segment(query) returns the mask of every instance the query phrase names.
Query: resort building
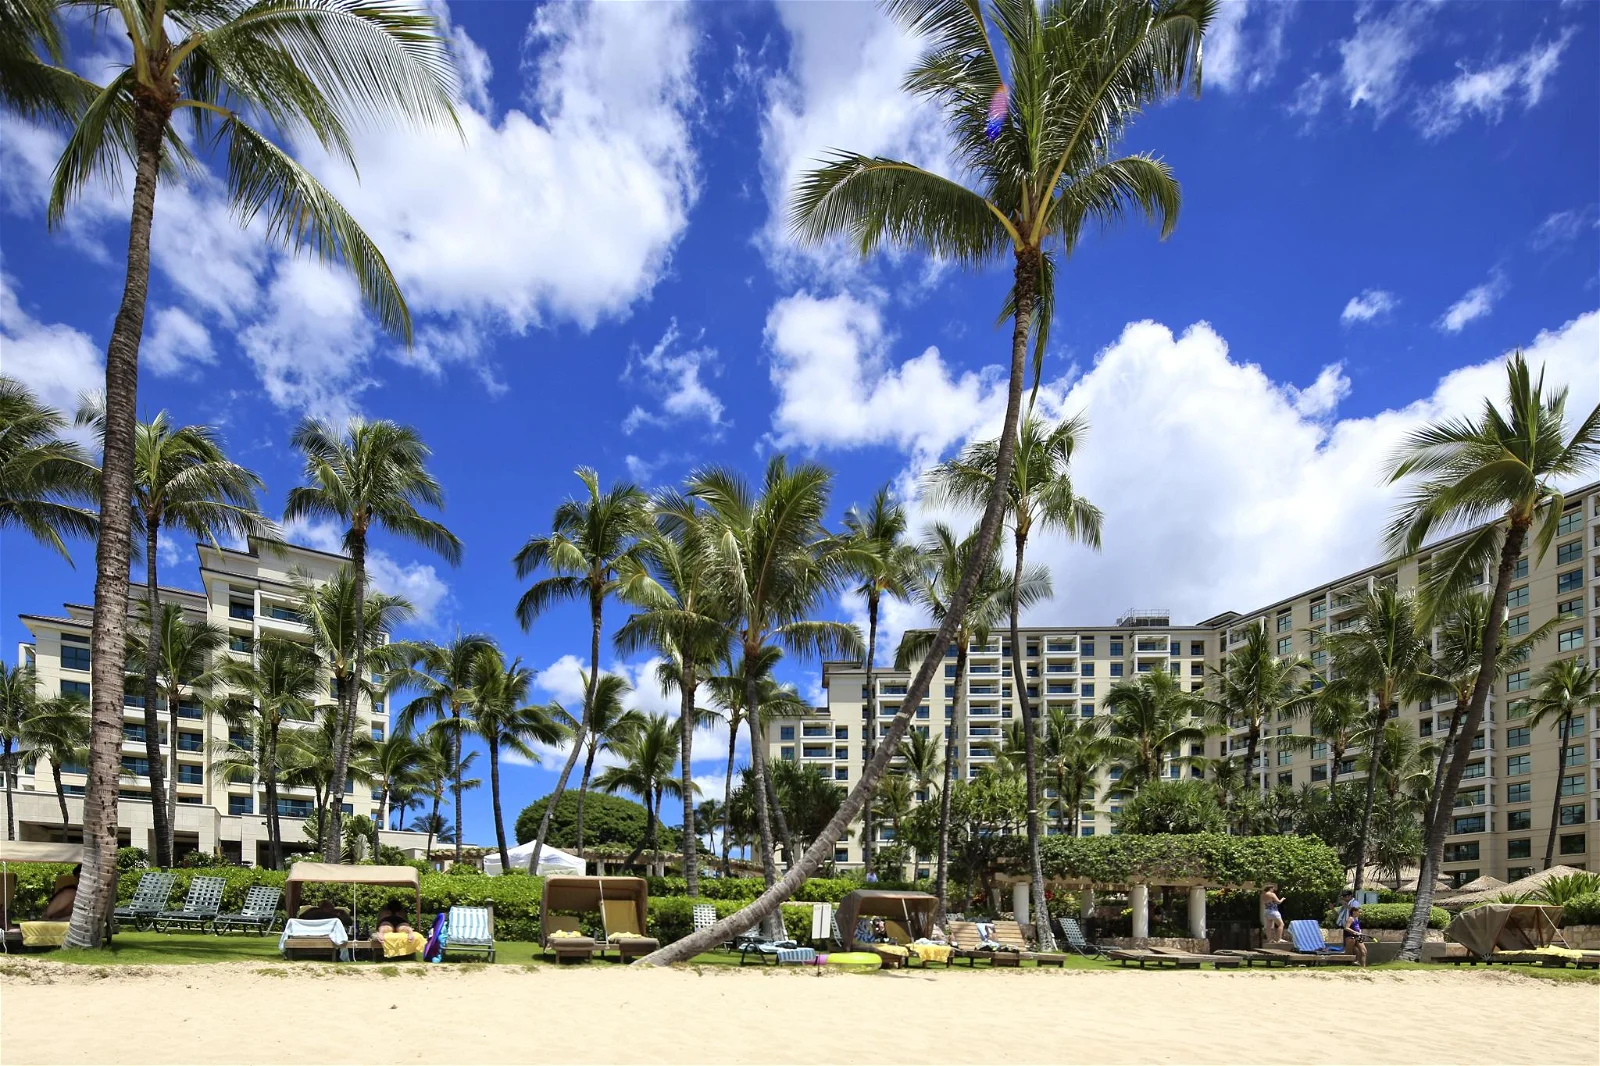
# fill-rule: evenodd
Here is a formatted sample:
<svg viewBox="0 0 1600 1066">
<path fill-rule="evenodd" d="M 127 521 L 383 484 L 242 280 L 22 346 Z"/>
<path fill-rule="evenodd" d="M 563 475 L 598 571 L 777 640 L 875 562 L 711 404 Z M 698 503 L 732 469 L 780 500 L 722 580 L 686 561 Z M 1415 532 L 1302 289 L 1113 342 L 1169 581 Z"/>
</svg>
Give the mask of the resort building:
<svg viewBox="0 0 1600 1066">
<path fill-rule="evenodd" d="M 1557 621 L 1529 659 L 1496 681 L 1454 808 L 1442 875 L 1458 885 L 1487 874 L 1509 882 L 1533 872 L 1541 861 L 1554 805 L 1558 822 L 1555 861 L 1583 869 L 1600 856 L 1600 711 L 1576 720 L 1564 749 L 1552 724 L 1531 728 L 1529 703 L 1539 671 L 1556 659 L 1576 656 L 1600 667 L 1600 482 L 1569 493 L 1554 541 L 1544 559 L 1522 558 L 1508 600 L 1506 631 L 1513 637 Z M 1252 623 L 1263 623 L 1283 656 L 1302 656 L 1317 670 L 1328 666 L 1320 638 L 1353 625 L 1358 592 L 1381 582 L 1414 587 L 1419 569 L 1446 541 L 1403 563 L 1374 565 L 1249 612 L 1226 612 L 1190 625 L 1174 625 L 1165 611 L 1127 611 L 1114 626 L 1036 625 L 1022 629 L 1027 690 L 1041 714 L 1058 707 L 1087 718 L 1104 712 L 1100 702 L 1114 683 L 1151 671 L 1167 671 L 1198 692 Z M 886 733 L 910 682 L 908 672 L 876 669 L 878 722 L 865 721 L 867 672 L 857 663 L 828 662 L 821 675 L 828 702 L 798 719 L 775 720 L 768 725 L 769 756 L 810 765 L 847 788 L 858 780 L 866 759 L 866 729 Z M 1015 711 L 1009 634 L 998 633 L 984 646 L 971 646 L 966 721 L 956 722 L 954 647 L 911 724 L 922 733 L 956 737 L 956 774 L 969 779 L 993 760 Z M 1258 751 L 1252 779 L 1291 787 L 1360 780 L 1354 751 L 1332 768 L 1326 747 L 1276 744 L 1275 737 L 1310 732 L 1304 716 L 1271 724 Z M 1454 702 L 1403 705 L 1398 715 L 1422 742 L 1447 733 Z M 1111 766 L 1097 789 L 1093 815 L 1079 818 L 1082 835 L 1110 833 L 1118 802 L 1105 794 L 1122 769 Z M 1241 728 L 1180 754 L 1217 756 L 1245 750 L 1245 730 Z M 839 866 L 861 865 L 860 824 L 835 851 Z M 1052 791 L 1042 779 L 1047 832 L 1055 832 Z M 1200 766 L 1169 768 L 1169 775 L 1204 775 Z M 892 839 L 892 827 L 876 825 L 880 841 Z M 1493 571 L 1482 576 L 1483 588 L 1492 588 Z"/>
<path fill-rule="evenodd" d="M 177 736 L 169 736 L 166 701 L 162 698 L 153 721 L 147 721 L 142 677 L 129 677 L 124 696 L 123 752 L 118 814 L 120 843 L 155 851 L 145 729 L 158 728 L 169 775 L 176 755 L 177 802 L 174 839 L 177 857 L 195 849 L 254 866 L 267 862 L 267 832 L 262 781 L 230 781 L 210 767 L 221 748 L 246 741 L 214 708 L 227 691 L 215 688 L 207 704 L 192 692 L 179 700 Z M 229 644 L 221 654 L 246 657 L 258 639 L 270 634 L 309 643 L 309 632 L 296 609 L 296 580 L 325 581 L 349 561 L 344 556 L 252 539 L 246 551 L 198 544 L 200 590 L 161 588 L 162 601 L 180 603 L 191 621 L 207 621 L 227 633 Z M 63 615 L 20 615 L 34 640 L 19 645 L 17 661 L 34 667 L 41 698 L 73 693 L 90 696 L 92 607 L 68 602 Z M 23 840 L 77 842 L 80 837 L 86 766 L 62 765 L 68 824 L 64 828 L 49 759 L 23 754 L 14 797 L 18 837 Z M 314 811 L 313 790 L 279 785 L 278 807 L 285 850 L 312 848 L 303 823 Z M 388 703 L 361 697 L 361 726 L 377 741 L 390 729 Z M 379 818 L 379 792 L 347 783 L 344 811 Z M 425 834 L 384 830 L 379 838 L 417 858 L 424 851 Z M 130 617 L 138 617 L 145 588 L 137 583 L 130 592 Z M 335 705 L 331 678 L 321 706 Z M 285 729 L 311 729 L 311 723 L 287 722 Z"/>
</svg>

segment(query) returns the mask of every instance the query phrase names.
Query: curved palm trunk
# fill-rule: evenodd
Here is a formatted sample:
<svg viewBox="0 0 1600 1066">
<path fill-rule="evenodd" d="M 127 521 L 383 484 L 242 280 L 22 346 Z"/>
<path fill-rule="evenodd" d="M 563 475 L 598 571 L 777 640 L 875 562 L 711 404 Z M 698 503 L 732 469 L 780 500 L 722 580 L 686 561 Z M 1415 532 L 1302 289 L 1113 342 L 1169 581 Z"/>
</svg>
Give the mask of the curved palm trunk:
<svg viewBox="0 0 1600 1066">
<path fill-rule="evenodd" d="M 697 683 L 694 668 L 685 662 L 680 680 L 680 756 L 681 762 L 680 785 L 682 792 L 683 816 L 683 862 L 687 895 L 692 898 L 697 897 L 699 888 L 698 853 L 691 760 L 695 713 L 694 696 Z"/>
<path fill-rule="evenodd" d="M 1369 764 L 1364 797 L 1362 818 L 1357 837 L 1353 883 L 1354 889 L 1359 892 L 1363 886 L 1367 847 L 1375 803 L 1378 776 L 1380 769 L 1382 728 L 1387 719 L 1389 705 L 1381 700 L 1371 726 L 1368 743 L 1368 758 Z"/>
<path fill-rule="evenodd" d="M 1014 591 L 1010 608 L 1010 636 L 1014 689 L 1025 733 L 1024 749 L 1027 802 L 1026 827 L 1034 921 L 1039 946 L 1042 951 L 1054 951 L 1055 943 L 1049 920 L 1040 849 L 1039 786 L 1037 764 L 1037 741 L 1032 702 L 1029 698 L 1020 629 L 1020 602 Z M 1019 589 L 1022 581 L 1027 535 L 1019 514 L 1015 545 L 1013 590 Z"/>
<path fill-rule="evenodd" d="M 741 714 L 740 709 L 734 708 L 729 717 L 730 729 L 725 781 L 725 791 L 722 815 L 722 838 L 720 844 L 721 874 L 725 877 L 730 875 L 729 855 L 731 832 L 731 809 L 732 777 L 736 755 L 736 743 Z"/>
<path fill-rule="evenodd" d="M 1558 724 L 1558 736 L 1557 767 L 1552 800 L 1550 822 L 1543 862 L 1543 869 L 1549 870 L 1553 863 L 1555 844 L 1557 835 L 1561 802 L 1561 777 L 1565 767 L 1565 755 L 1572 717 L 1570 713 L 1562 716 Z"/>
<path fill-rule="evenodd" d="M 92 706 L 89 766 L 83 805 L 84 861 L 66 943 L 73 947 L 99 947 L 116 897 L 117 799 L 120 758 L 130 546 L 130 522 L 137 394 L 138 353 L 142 334 L 150 268 L 150 239 L 162 140 L 170 112 L 164 103 L 138 99 L 134 114 L 136 159 L 125 288 L 107 349 L 104 439 L 92 630 Z"/>
<path fill-rule="evenodd" d="M 878 594 L 875 590 L 868 596 L 869 636 L 866 660 L 866 678 L 865 727 L 863 731 L 865 758 L 870 759 L 876 747 L 877 724 L 875 678 L 874 674 L 876 638 L 879 604 Z M 862 852 L 864 870 L 868 873 L 873 872 L 875 836 L 872 798 L 870 794 L 863 809 L 863 829 Z"/>
<path fill-rule="evenodd" d="M 1463 716 L 1462 700 L 1458 695 L 1457 706 L 1452 715 L 1446 738 L 1443 742 L 1435 767 L 1424 815 L 1423 826 L 1430 824 L 1442 797 L 1441 788 L 1448 765 L 1452 758 L 1461 720 Z M 1419 877 L 1427 873 L 1425 866 L 1425 855 L 1423 859 L 1424 868 L 1419 868 Z"/>
<path fill-rule="evenodd" d="M 967 634 L 963 631 L 958 634 L 955 685 L 956 696 L 949 733 L 945 741 L 944 779 L 941 791 L 935 882 L 935 890 L 941 917 L 948 908 L 948 878 L 951 794 L 956 781 L 964 778 L 957 755 L 958 745 L 957 738 L 965 732 L 967 713 L 967 670 L 969 653 Z M 935 646 L 929 653 L 929 661 L 942 662 L 948 644 Z"/>
<path fill-rule="evenodd" d="M 173 866 L 174 854 L 173 812 L 165 797 L 165 769 L 159 739 L 159 725 L 156 715 L 158 686 L 157 665 L 159 641 L 160 609 L 157 553 L 160 523 L 159 515 L 147 517 L 146 542 L 146 601 L 149 619 L 143 687 L 146 755 L 149 773 L 153 828 L 157 866 L 164 869 Z M 173 780 L 171 804 L 176 806 L 175 783 Z M 176 758 L 176 732 L 172 736 L 174 762 Z"/>
<path fill-rule="evenodd" d="M 0 773 L 4 778 L 6 800 L 7 822 L 7 840 L 16 840 L 13 804 L 13 787 L 12 744 L 11 738 L 7 737 L 4 743 L 3 756 L 0 760 Z"/>
<path fill-rule="evenodd" d="M 279 723 L 269 722 L 265 750 L 262 754 L 268 836 L 270 869 L 281 870 L 283 862 L 281 818 L 278 808 L 277 763 Z"/>
<path fill-rule="evenodd" d="M 552 816 L 564 791 L 588 734 L 599 675 L 598 666 L 602 628 L 603 595 L 598 584 L 591 578 L 590 604 L 591 608 L 591 657 L 588 684 L 578 729 L 573 738 L 573 747 L 566 760 L 550 797 L 545 813 L 541 820 L 530 862 L 530 872 L 537 872 L 541 852 L 547 836 Z M 578 828 L 581 834 L 581 821 Z"/>
<path fill-rule="evenodd" d="M 364 608 L 366 593 L 366 550 L 364 518 L 354 517 L 350 531 L 352 567 L 354 579 L 354 638 L 355 642 L 353 679 L 343 686 L 340 728 L 336 740 L 335 765 L 329 787 L 329 804 L 331 817 L 325 825 L 324 840 L 324 861 L 338 863 L 341 856 L 342 809 L 345 792 L 345 782 L 349 772 L 351 746 L 360 704 L 360 694 L 366 678 L 365 651 L 366 638 Z"/>
<path fill-rule="evenodd" d="M 461 862 L 464 830 L 464 816 L 462 808 L 463 780 L 463 741 L 460 703 L 451 702 L 454 773 L 452 783 L 455 847 L 454 862 Z M 497 785 L 494 796 L 497 822 L 499 818 Z M 501 837 L 501 851 L 505 851 L 502 832 Z M 510 869 L 503 859 L 502 869 Z"/>
<path fill-rule="evenodd" d="M 59 763 L 52 758 L 52 775 L 61 815 L 61 825 L 64 837 L 70 826 L 70 818 Z"/>
<path fill-rule="evenodd" d="M 502 871 L 507 871 L 511 869 L 500 799 L 499 744 L 491 738 L 487 745 L 490 765 L 491 793 L 496 835 Z M 458 828 L 458 855 L 460 846 Z"/>
</svg>

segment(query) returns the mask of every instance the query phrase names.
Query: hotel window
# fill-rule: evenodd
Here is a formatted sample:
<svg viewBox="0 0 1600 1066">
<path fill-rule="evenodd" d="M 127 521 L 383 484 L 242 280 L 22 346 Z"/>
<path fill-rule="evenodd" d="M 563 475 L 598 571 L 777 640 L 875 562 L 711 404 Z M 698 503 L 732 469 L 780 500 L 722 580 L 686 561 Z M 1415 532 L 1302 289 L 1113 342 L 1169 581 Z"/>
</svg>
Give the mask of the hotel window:
<svg viewBox="0 0 1600 1066">
<path fill-rule="evenodd" d="M 795 727 L 790 724 L 785 726 L 780 726 L 780 740 L 787 741 L 793 741 L 795 738 Z"/>
<path fill-rule="evenodd" d="M 90 698 L 90 685 L 84 682 L 70 681 L 63 680 L 60 684 L 60 695 L 65 696 L 80 696 L 85 699 Z"/>
<path fill-rule="evenodd" d="M 1476 778 L 1485 776 L 1485 765 L 1482 761 L 1478 761 L 1467 764 L 1463 774 L 1463 778 Z"/>
<path fill-rule="evenodd" d="M 1526 612 L 1508 618 L 1506 625 L 1506 632 L 1508 636 L 1520 636 L 1526 634 L 1529 629 L 1529 616 Z"/>
<path fill-rule="evenodd" d="M 1558 637 L 1558 651 L 1563 652 L 1574 650 L 1583 646 L 1583 631 L 1581 627 L 1559 632 Z"/>
<path fill-rule="evenodd" d="M 1277 642 L 1277 654 L 1280 656 L 1288 656 L 1292 654 L 1293 650 L 1293 636 L 1280 638 Z"/>
<path fill-rule="evenodd" d="M 1093 718 L 1095 714 L 1095 706 L 1091 703 L 1085 703 L 1080 705 L 1080 718 Z"/>
<path fill-rule="evenodd" d="M 1518 747 L 1529 746 L 1531 735 L 1531 729 L 1525 726 L 1508 729 L 1506 733 L 1505 747 Z"/>
<path fill-rule="evenodd" d="M 834 732 L 835 739 L 841 741 L 848 740 L 848 726 L 836 726 Z"/>
<path fill-rule="evenodd" d="M 1531 770 L 1531 757 L 1527 755 L 1517 755 L 1507 757 L 1507 776 L 1516 776 L 1529 774 Z"/>
<path fill-rule="evenodd" d="M 122 769 L 126 772 L 135 776 L 148 776 L 149 768 L 148 759 L 123 756 L 121 762 Z"/>
<path fill-rule="evenodd" d="M 253 813 L 253 795 L 234 795 L 230 794 L 228 798 L 228 813 L 235 816 L 242 815 L 248 815 Z"/>
<path fill-rule="evenodd" d="M 1559 837 L 1558 850 L 1561 855 L 1585 854 L 1586 849 L 1586 837 L 1582 834 L 1564 835 Z"/>
<path fill-rule="evenodd" d="M 231 651 L 243 653 L 249 653 L 252 649 L 252 642 L 250 638 L 246 636 L 234 635 L 229 637 L 229 647 Z"/>
<path fill-rule="evenodd" d="M 1481 814 L 1457 817 L 1453 819 L 1451 833 L 1456 835 L 1480 833 L 1484 832 L 1486 827 L 1486 817 Z"/>
<path fill-rule="evenodd" d="M 834 779 L 837 781 L 848 781 L 848 768 L 845 766 L 836 766 L 834 770 Z"/>
<path fill-rule="evenodd" d="M 1109 664 L 1109 675 L 1112 677 L 1121 677 L 1124 673 L 1124 664 L 1121 662 L 1113 662 Z"/>
<path fill-rule="evenodd" d="M 1124 655 L 1123 642 L 1121 639 L 1114 639 L 1109 640 L 1109 647 L 1108 654 L 1112 657 L 1118 657 Z"/>
<path fill-rule="evenodd" d="M 1080 694 L 1085 697 L 1095 697 L 1095 685 L 1092 683 L 1085 683 L 1081 685 Z"/>
<path fill-rule="evenodd" d="M 792 745 L 781 746 L 780 753 L 780 760 L 791 762 L 795 761 L 795 747 Z"/>
<path fill-rule="evenodd" d="M 1507 831 L 1527 830 L 1531 828 L 1531 814 L 1529 810 L 1522 810 L 1508 812 L 1507 819 Z"/>
<path fill-rule="evenodd" d="M 1280 787 L 1292 787 L 1293 783 L 1293 772 L 1282 772 L 1277 775 L 1277 782 Z"/>
<path fill-rule="evenodd" d="M 1276 752 L 1277 760 L 1277 765 L 1281 766 L 1293 764 L 1293 753 L 1291 750 L 1280 750 Z"/>
<path fill-rule="evenodd" d="M 1081 665 L 1080 673 L 1082 677 L 1095 677 L 1095 664 L 1090 662 L 1086 662 Z M 1119 671 L 1121 664 L 1114 664 Z"/>
<path fill-rule="evenodd" d="M 181 764 L 178 767 L 177 779 L 179 783 L 199 785 L 203 783 L 203 771 L 201 767 Z"/>
<path fill-rule="evenodd" d="M 1525 555 L 1516 562 L 1512 576 L 1514 580 L 1522 579 L 1528 577 L 1528 560 Z"/>
<path fill-rule="evenodd" d="M 1582 795 L 1584 791 L 1584 774 L 1563 775 L 1560 781 L 1560 794 L 1564 796 Z"/>
<path fill-rule="evenodd" d="M 67 669 L 88 672 L 91 668 L 91 654 L 89 648 L 70 644 L 63 644 L 61 651 L 61 665 L 63 669 Z"/>
<path fill-rule="evenodd" d="M 1324 742 L 1319 741 L 1313 744 L 1311 750 L 1311 756 L 1313 760 L 1326 761 L 1328 754 L 1328 745 Z"/>
<path fill-rule="evenodd" d="M 930 716 L 930 708 L 926 705 L 921 705 L 915 712 L 915 717 L 920 720 L 927 720 Z"/>
<path fill-rule="evenodd" d="M 1557 578 L 1557 593 L 1563 593 L 1573 591 L 1581 587 L 1583 580 L 1583 570 L 1579 568 L 1559 574 Z"/>
<path fill-rule="evenodd" d="M 1310 604 L 1310 620 L 1314 622 L 1320 620 L 1325 616 L 1326 610 L 1326 600 L 1318 600 Z"/>
<path fill-rule="evenodd" d="M 1480 851 L 1479 842 L 1472 842 L 1446 845 L 1444 852 L 1444 861 L 1450 862 L 1475 861 L 1479 859 Z"/>
<path fill-rule="evenodd" d="M 1190 655 L 1197 657 L 1204 655 L 1204 641 L 1192 641 L 1190 644 Z"/>
<path fill-rule="evenodd" d="M 1086 657 L 1093 657 L 1096 653 L 1096 644 L 1094 638 L 1085 638 L 1080 641 L 1081 647 L 1081 654 Z"/>
<path fill-rule="evenodd" d="M 1567 535 L 1580 529 L 1582 522 L 1582 508 L 1575 508 L 1564 513 L 1559 520 L 1556 533 L 1557 537 Z"/>
<path fill-rule="evenodd" d="M 1516 720 L 1527 717 L 1530 712 L 1530 705 L 1528 700 L 1520 700 L 1511 703 L 1507 706 L 1506 713 L 1507 720 Z"/>
<path fill-rule="evenodd" d="M 1327 781 L 1327 767 L 1325 763 L 1319 763 L 1311 766 L 1311 781 L 1314 783 L 1322 783 Z"/>
<path fill-rule="evenodd" d="M 1204 675 L 1204 663 L 1196 661 L 1191 663 L 1190 668 L 1190 675 L 1196 677 L 1200 677 Z"/>
<path fill-rule="evenodd" d="M 239 601 L 229 601 L 229 618 L 244 620 L 252 620 L 254 616 L 254 609 L 252 603 Z"/>
<path fill-rule="evenodd" d="M 1574 540 L 1558 545 L 1557 551 L 1556 565 L 1565 565 L 1578 560 L 1582 554 L 1582 540 Z"/>
<path fill-rule="evenodd" d="M 1568 734 L 1569 739 L 1583 735 L 1586 728 L 1586 721 L 1584 717 L 1580 716 L 1574 716 L 1571 720 Z"/>
<path fill-rule="evenodd" d="M 1559 824 L 1564 826 L 1582 824 L 1586 822 L 1586 804 L 1580 803 L 1561 806 L 1559 810 Z"/>
<path fill-rule="evenodd" d="M 1566 747 L 1562 761 L 1562 767 L 1580 766 L 1584 761 L 1584 749 L 1582 745 L 1573 745 Z"/>
<path fill-rule="evenodd" d="M 1526 670 L 1512 671 L 1506 675 L 1506 688 L 1507 692 L 1523 691 L 1529 687 L 1530 671 Z"/>
<path fill-rule="evenodd" d="M 1182 643 L 1176 640 L 1172 640 L 1169 646 L 1169 655 L 1175 658 L 1182 655 Z"/>
<path fill-rule="evenodd" d="M 1561 619 L 1582 617 L 1584 613 L 1583 599 L 1577 598 L 1557 602 L 1557 616 Z"/>
<path fill-rule="evenodd" d="M 1085 837 L 1089 837 L 1094 836 L 1096 831 L 1094 826 L 1090 825 L 1080 826 L 1080 836 Z"/>
<path fill-rule="evenodd" d="M 1507 804 L 1527 803 L 1531 801 L 1531 785 L 1527 781 L 1509 785 L 1507 789 Z"/>
<path fill-rule="evenodd" d="M 1285 611 L 1278 614 L 1276 618 L 1276 632 L 1281 634 L 1289 632 L 1292 627 L 1292 613 Z"/>
<path fill-rule="evenodd" d="M 203 750 L 203 734 L 181 731 L 178 734 L 178 751 L 198 752 Z"/>
<path fill-rule="evenodd" d="M 1310 659 L 1312 666 L 1319 669 L 1326 665 L 1327 657 L 1326 652 L 1320 650 L 1312 652 Z"/>
<path fill-rule="evenodd" d="M 1458 808 L 1482 805 L 1485 801 L 1486 795 L 1486 789 L 1482 786 L 1468 791 L 1458 792 L 1452 807 Z"/>
<path fill-rule="evenodd" d="M 1529 602 L 1529 586 L 1523 585 L 1509 591 L 1507 599 L 1507 608 L 1512 609 L 1526 607 Z"/>
<path fill-rule="evenodd" d="M 1531 840 L 1527 838 L 1507 840 L 1507 859 L 1526 859 L 1531 857 Z"/>
</svg>

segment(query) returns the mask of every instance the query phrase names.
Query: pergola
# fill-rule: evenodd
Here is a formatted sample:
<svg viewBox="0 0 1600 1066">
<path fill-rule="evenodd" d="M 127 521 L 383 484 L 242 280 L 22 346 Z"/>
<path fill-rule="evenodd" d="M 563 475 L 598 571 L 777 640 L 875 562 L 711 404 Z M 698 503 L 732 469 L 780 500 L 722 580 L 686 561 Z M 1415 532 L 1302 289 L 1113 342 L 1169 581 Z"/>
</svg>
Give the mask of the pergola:
<svg viewBox="0 0 1600 1066">
<path fill-rule="evenodd" d="M 1147 939 L 1149 935 L 1149 893 L 1151 888 L 1180 888 L 1187 892 L 1189 932 L 1194 939 L 1208 939 L 1206 891 L 1219 889 L 1238 890 L 1254 890 L 1258 883 L 1253 881 L 1229 884 L 1201 877 L 1154 874 L 1141 880 L 1114 881 L 1075 877 L 1053 877 L 1046 880 L 1047 886 L 1057 891 L 1080 893 L 1080 915 L 1086 919 L 1093 914 L 1096 892 L 1119 892 L 1128 894 L 1132 916 L 1132 935 L 1134 939 Z M 996 881 L 1012 886 L 1013 908 L 1018 915 L 1031 914 L 1028 876 L 1021 874 L 1004 874 L 997 877 Z"/>
</svg>

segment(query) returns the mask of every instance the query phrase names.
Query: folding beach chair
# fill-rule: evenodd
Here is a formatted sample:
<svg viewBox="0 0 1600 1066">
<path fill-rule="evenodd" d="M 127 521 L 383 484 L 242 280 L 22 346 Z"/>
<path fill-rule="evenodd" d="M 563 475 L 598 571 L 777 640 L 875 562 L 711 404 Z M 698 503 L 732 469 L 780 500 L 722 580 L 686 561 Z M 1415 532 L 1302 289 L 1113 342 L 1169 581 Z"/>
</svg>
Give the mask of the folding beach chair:
<svg viewBox="0 0 1600 1066">
<path fill-rule="evenodd" d="M 717 918 L 716 909 L 712 904 L 695 904 L 692 908 L 693 931 L 698 932 L 711 928 L 716 922 Z"/>
<path fill-rule="evenodd" d="M 468 906 L 452 906 L 448 913 L 447 926 L 448 932 L 445 951 L 446 957 L 460 953 L 475 952 L 485 955 L 488 962 L 494 962 L 495 953 L 493 909 L 492 904 L 484 907 Z"/>
<path fill-rule="evenodd" d="M 235 929 L 252 929 L 259 935 L 273 930 L 278 920 L 278 906 L 282 893 L 282 888 L 270 886 L 256 886 L 248 890 L 243 908 L 238 912 L 219 914 L 212 924 L 213 932 L 218 934 Z"/>
<path fill-rule="evenodd" d="M 1289 931 L 1296 951 L 1311 954 L 1342 954 L 1342 950 L 1336 949 L 1326 943 L 1319 922 L 1309 919 L 1302 919 L 1289 922 Z"/>
<path fill-rule="evenodd" d="M 113 912 L 113 919 L 131 921 L 136 928 L 144 928 L 167 908 L 176 879 L 176 873 L 156 871 L 143 874 L 129 903 L 118 907 Z"/>
<path fill-rule="evenodd" d="M 226 879 L 221 877 L 195 876 L 191 881 L 181 909 L 159 911 L 154 921 L 154 928 L 160 932 L 170 932 L 174 926 L 196 929 L 202 931 L 215 920 L 219 913 Z"/>
<path fill-rule="evenodd" d="M 1088 956 L 1099 954 L 1100 949 L 1088 941 L 1078 920 L 1074 918 L 1064 917 L 1060 921 L 1063 937 L 1069 948 L 1081 955 Z"/>
</svg>

